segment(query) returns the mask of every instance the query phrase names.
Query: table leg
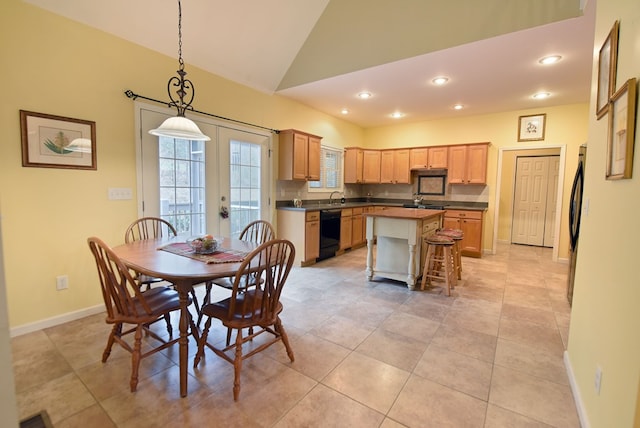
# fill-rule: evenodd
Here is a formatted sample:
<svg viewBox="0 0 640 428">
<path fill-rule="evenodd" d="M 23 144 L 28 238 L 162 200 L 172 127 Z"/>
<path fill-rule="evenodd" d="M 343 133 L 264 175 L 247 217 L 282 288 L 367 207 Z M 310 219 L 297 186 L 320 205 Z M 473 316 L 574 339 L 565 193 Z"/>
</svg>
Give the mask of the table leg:
<svg viewBox="0 0 640 428">
<path fill-rule="evenodd" d="M 179 325 L 180 337 L 178 342 L 179 344 L 179 360 L 180 382 L 180 393 L 181 397 L 186 397 L 188 392 L 187 383 L 188 351 L 188 338 L 189 318 L 188 307 L 189 291 L 191 288 L 191 284 L 187 283 L 188 284 L 175 284 L 179 294 L 180 308 L 180 321 Z"/>
</svg>

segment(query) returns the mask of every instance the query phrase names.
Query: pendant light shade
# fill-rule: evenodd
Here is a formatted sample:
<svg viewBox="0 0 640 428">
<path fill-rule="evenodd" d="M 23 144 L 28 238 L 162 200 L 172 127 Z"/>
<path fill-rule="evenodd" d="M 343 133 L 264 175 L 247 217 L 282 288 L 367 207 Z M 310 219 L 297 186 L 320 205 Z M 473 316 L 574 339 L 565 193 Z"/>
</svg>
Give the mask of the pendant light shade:
<svg viewBox="0 0 640 428">
<path fill-rule="evenodd" d="M 177 116 L 166 119 L 160 127 L 149 131 L 151 135 L 173 138 L 178 138 L 199 141 L 209 141 L 210 137 L 204 135 L 193 121 L 185 117 L 185 111 L 190 108 L 195 94 L 195 90 L 191 81 L 185 78 L 187 73 L 184 70 L 184 62 L 182 57 L 181 2 L 178 0 L 178 54 L 179 68 L 176 76 L 171 77 L 168 82 L 167 88 L 170 100 L 169 107 L 176 107 L 178 112 Z M 177 88 L 174 95 L 171 90 L 172 87 Z M 187 96 L 187 100 L 185 102 L 185 96 Z"/>
<path fill-rule="evenodd" d="M 182 116 L 173 117 L 167 118 L 158 128 L 150 130 L 149 133 L 156 136 L 161 136 L 173 138 L 185 139 L 199 141 L 209 141 L 210 137 L 202 133 L 198 126 L 191 120 Z"/>
</svg>

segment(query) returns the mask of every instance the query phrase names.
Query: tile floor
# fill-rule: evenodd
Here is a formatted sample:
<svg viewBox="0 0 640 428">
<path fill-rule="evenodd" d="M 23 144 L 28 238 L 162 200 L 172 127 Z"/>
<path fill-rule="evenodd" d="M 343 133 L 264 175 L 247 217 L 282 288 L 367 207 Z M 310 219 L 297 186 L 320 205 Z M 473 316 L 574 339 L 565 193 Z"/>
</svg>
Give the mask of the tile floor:
<svg viewBox="0 0 640 428">
<path fill-rule="evenodd" d="M 428 291 L 410 291 L 402 283 L 376 278 L 368 283 L 364 271 L 366 249 L 359 249 L 306 268 L 294 268 L 283 293 L 283 318 L 297 360 L 290 363 L 280 343 L 244 362 L 240 401 L 232 401 L 233 367 L 210 352 L 197 369 L 189 368 L 189 397 L 179 398 L 177 346 L 142 361 L 138 392 L 129 393 L 130 355 L 116 346 L 107 364 L 100 361 L 109 330 L 101 314 L 11 339 L 20 417 L 24 418 L 45 408 L 56 427 L 188 427 L 192 426 L 257 427 L 579 427 L 579 422 L 563 362 L 571 312 L 565 297 L 567 264 L 551 262 L 551 249 L 500 244 L 497 255 L 463 259 L 463 280 L 448 298 L 438 286 Z M 217 328 L 214 332 L 224 339 L 225 330 Z M 191 343 L 190 360 L 195 351 Z"/>
</svg>

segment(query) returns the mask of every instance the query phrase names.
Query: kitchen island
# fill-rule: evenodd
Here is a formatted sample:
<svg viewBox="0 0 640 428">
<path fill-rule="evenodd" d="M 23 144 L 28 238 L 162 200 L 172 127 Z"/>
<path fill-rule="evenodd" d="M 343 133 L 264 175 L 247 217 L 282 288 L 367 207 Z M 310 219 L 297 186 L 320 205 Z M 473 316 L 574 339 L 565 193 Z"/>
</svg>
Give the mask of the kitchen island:
<svg viewBox="0 0 640 428">
<path fill-rule="evenodd" d="M 392 208 L 381 211 L 366 213 L 366 231 L 367 247 L 366 274 L 368 280 L 372 280 L 375 275 L 405 282 L 410 290 L 414 289 L 422 270 L 422 262 L 426 252 L 422 243 L 424 237 L 435 232 L 442 224 L 445 210 L 438 210 L 407 208 Z M 373 266 L 374 239 L 376 239 L 376 259 L 375 266 Z"/>
</svg>

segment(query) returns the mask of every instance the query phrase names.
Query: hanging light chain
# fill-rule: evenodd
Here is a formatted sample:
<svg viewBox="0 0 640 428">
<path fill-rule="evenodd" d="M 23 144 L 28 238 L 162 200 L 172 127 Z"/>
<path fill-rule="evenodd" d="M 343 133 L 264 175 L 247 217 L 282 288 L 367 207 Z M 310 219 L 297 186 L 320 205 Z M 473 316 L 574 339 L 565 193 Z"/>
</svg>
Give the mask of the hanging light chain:
<svg viewBox="0 0 640 428">
<path fill-rule="evenodd" d="M 187 73 L 184 70 L 184 62 L 182 56 L 182 23 L 181 1 L 178 0 L 178 54 L 179 68 L 177 72 L 178 76 L 174 76 L 170 78 L 167 85 L 167 89 L 169 97 L 172 101 L 169 106 L 175 106 L 178 112 L 178 116 L 184 117 L 186 109 L 192 109 L 191 104 L 195 95 L 195 89 L 191 81 L 185 78 Z M 178 89 L 175 91 L 177 98 L 172 94 L 171 88 L 172 86 Z M 189 96 L 186 102 L 184 99 Z"/>
</svg>

